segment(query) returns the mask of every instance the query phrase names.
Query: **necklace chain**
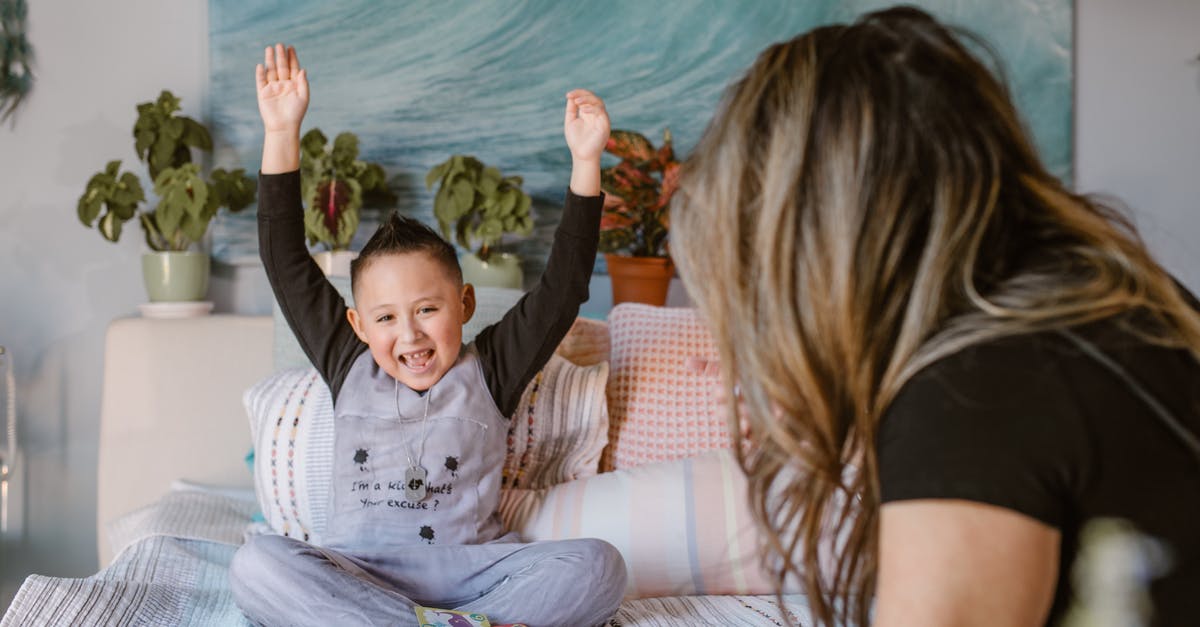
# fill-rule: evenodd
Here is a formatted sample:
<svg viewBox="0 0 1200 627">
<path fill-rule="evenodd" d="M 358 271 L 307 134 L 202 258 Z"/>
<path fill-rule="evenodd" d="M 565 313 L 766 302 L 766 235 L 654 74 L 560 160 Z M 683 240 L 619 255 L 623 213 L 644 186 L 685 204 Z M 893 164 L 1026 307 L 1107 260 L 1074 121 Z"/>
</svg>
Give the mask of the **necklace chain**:
<svg viewBox="0 0 1200 627">
<path fill-rule="evenodd" d="M 418 454 L 414 461 L 412 454 L 410 443 L 407 437 L 404 441 L 405 452 L 410 469 L 420 467 L 420 463 L 423 456 L 427 436 L 428 414 L 429 407 L 432 394 L 432 386 L 425 392 L 425 401 L 422 422 L 422 431 L 419 443 Z M 397 420 L 399 423 L 401 420 L 399 401 L 399 381 L 393 378 L 395 385 L 395 392 L 394 396 Z"/>
</svg>

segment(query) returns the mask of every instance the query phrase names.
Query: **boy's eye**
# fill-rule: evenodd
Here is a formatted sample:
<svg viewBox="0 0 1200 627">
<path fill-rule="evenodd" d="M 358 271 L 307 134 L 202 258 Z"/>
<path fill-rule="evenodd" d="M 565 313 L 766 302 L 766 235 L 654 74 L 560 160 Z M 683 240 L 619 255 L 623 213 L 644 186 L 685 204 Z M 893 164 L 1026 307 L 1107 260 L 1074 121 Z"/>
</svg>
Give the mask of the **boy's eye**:
<svg viewBox="0 0 1200 627">
<path fill-rule="evenodd" d="M 418 310 L 418 314 L 425 314 L 432 313 L 438 310 L 434 307 L 423 307 Z"/>
<path fill-rule="evenodd" d="M 393 319 L 393 316 L 390 314 L 386 314 L 377 318 L 377 322 L 381 323 L 386 322 L 387 322 Z"/>
</svg>

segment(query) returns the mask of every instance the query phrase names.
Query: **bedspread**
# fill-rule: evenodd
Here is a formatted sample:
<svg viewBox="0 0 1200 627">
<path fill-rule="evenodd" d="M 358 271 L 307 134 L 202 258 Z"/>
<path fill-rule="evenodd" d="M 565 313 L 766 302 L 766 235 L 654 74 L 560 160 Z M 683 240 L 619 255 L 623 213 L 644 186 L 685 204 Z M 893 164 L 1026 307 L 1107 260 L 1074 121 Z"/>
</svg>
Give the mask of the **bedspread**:
<svg viewBox="0 0 1200 627">
<path fill-rule="evenodd" d="M 251 490 L 219 490 L 177 482 L 172 491 L 154 504 L 120 518 L 107 528 L 116 556 L 112 564 L 91 577 L 76 579 L 30 576 L 21 587 L 3 618 L 0 627 L 23 625 L 249 625 L 233 602 L 227 579 L 229 562 L 247 533 L 261 532 L 266 527 L 250 523 L 256 505 Z M 784 625 L 775 597 L 733 596 L 698 596 L 627 600 L 608 624 L 612 627 L 694 627 L 704 625 L 735 626 Z M 794 624 L 810 624 L 804 597 L 790 594 L 784 602 Z"/>
</svg>

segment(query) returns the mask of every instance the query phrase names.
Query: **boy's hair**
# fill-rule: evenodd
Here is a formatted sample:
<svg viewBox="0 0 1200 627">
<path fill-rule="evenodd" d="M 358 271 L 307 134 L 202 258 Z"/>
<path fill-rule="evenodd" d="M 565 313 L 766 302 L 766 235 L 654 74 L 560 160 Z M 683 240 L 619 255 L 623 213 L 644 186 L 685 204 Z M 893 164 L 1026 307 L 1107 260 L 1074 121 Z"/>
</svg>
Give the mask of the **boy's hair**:
<svg viewBox="0 0 1200 627">
<path fill-rule="evenodd" d="M 461 286 L 463 281 L 461 268 L 454 248 L 431 228 L 418 220 L 400 215 L 394 211 L 376 230 L 358 256 L 351 263 L 351 291 L 355 292 L 359 276 L 375 258 L 386 255 L 422 252 L 432 257 L 444 270 L 449 278 Z"/>
</svg>

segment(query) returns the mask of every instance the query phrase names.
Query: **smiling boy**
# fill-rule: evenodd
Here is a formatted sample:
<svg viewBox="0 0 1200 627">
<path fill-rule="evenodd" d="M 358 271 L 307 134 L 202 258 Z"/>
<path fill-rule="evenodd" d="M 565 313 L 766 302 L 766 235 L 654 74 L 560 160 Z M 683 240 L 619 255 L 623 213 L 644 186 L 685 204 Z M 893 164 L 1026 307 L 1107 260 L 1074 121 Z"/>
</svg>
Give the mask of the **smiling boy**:
<svg viewBox="0 0 1200 627">
<path fill-rule="evenodd" d="M 474 304 L 473 286 L 464 283 L 451 247 L 421 224 L 394 215 L 380 230 L 376 239 L 351 265 L 352 283 L 356 306 L 346 310 L 347 318 L 357 337 L 368 346 L 373 360 L 390 376 L 413 390 L 426 391 L 456 363 L 461 348 L 462 326 L 473 316 Z M 395 242 L 404 231 L 413 242 L 410 250 L 404 250 Z"/>
<path fill-rule="evenodd" d="M 252 621 L 262 624 L 416 624 L 414 604 L 479 611 L 495 622 L 522 622 L 532 625 L 596 625 L 609 618 L 620 602 L 626 578 L 622 557 L 609 543 L 588 539 L 524 544 L 502 528 L 496 515 L 508 420 L 528 382 L 545 364 L 586 300 L 597 245 L 600 209 L 599 160 L 610 130 L 602 100 L 582 89 L 568 93 L 563 131 L 572 156 L 572 174 L 563 214 L 543 277 L 498 323 L 484 329 L 469 345 L 462 345 L 462 326 L 474 314 L 474 290 L 464 283 L 453 247 L 421 222 L 393 215 L 377 230 L 350 268 L 355 307 L 348 309 L 305 250 L 299 174 L 299 130 L 308 102 L 308 82 L 292 48 L 268 47 L 265 63 L 257 68 L 258 99 L 265 130 L 259 204 L 260 252 L 277 301 L 306 354 L 329 386 L 334 400 L 334 459 L 329 516 L 322 547 L 276 535 L 254 536 L 236 553 L 229 573 L 236 603 Z"/>
</svg>

